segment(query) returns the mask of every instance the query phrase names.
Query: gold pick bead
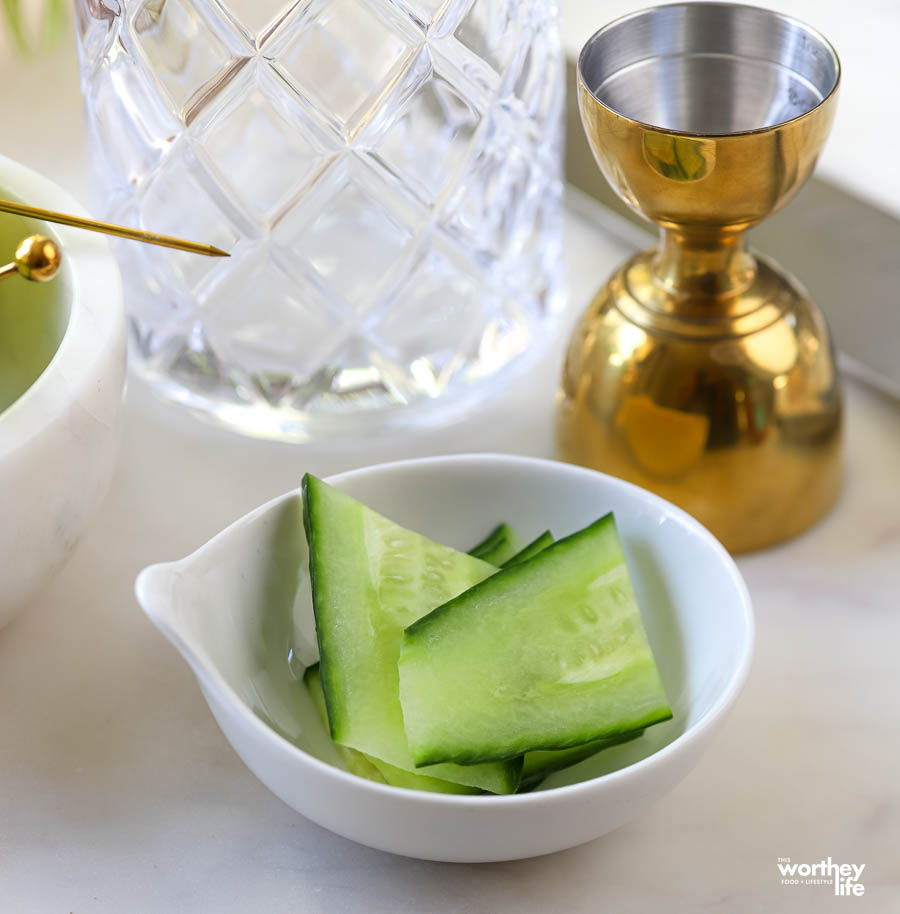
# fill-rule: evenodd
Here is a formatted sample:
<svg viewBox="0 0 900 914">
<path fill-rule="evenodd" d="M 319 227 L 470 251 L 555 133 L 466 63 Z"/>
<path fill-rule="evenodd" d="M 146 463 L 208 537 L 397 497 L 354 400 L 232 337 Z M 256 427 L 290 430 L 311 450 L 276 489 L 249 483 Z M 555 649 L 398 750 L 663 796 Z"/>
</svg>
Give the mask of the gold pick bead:
<svg viewBox="0 0 900 914">
<path fill-rule="evenodd" d="M 15 264 L 18 273 L 26 279 L 39 282 L 45 282 L 50 280 L 57 274 L 62 258 L 62 254 L 57 244 L 47 237 L 40 235 L 32 235 L 22 241 L 17 248 L 15 254 Z"/>
<path fill-rule="evenodd" d="M 0 267 L 0 281 L 14 275 L 19 275 L 31 281 L 45 282 L 53 278 L 58 271 L 62 258 L 62 254 L 57 244 L 45 236 L 33 235 L 23 240 L 16 249 L 14 261 Z"/>
</svg>

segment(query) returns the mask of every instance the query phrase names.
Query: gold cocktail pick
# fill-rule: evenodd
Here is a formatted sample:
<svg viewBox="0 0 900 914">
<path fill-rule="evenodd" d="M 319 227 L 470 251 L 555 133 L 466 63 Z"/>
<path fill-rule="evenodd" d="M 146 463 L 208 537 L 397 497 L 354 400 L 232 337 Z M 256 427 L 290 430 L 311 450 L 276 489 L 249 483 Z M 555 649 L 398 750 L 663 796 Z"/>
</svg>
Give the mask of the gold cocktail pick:
<svg viewBox="0 0 900 914">
<path fill-rule="evenodd" d="M 20 242 L 16 250 L 14 261 L 0 268 L 0 281 L 14 275 L 19 275 L 31 281 L 45 282 L 53 278 L 58 272 L 62 257 L 59 247 L 49 238 L 39 235 L 32 235 Z"/>
<path fill-rule="evenodd" d="M 61 224 L 124 238 L 212 257 L 229 257 L 228 253 L 213 245 L 203 244 L 156 233 L 79 217 L 5 200 L 0 200 L 0 212 L 35 218 L 49 222 Z"/>
</svg>

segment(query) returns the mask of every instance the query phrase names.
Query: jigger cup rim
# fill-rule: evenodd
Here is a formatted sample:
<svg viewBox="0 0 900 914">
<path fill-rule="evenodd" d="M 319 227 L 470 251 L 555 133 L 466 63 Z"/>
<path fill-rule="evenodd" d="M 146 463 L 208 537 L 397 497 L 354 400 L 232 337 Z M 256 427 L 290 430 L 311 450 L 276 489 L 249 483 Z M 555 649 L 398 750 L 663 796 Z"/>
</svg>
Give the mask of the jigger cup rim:
<svg viewBox="0 0 900 914">
<path fill-rule="evenodd" d="M 841 84 L 841 67 L 840 58 L 834 46 L 821 32 L 797 17 L 753 4 L 722 2 L 687 2 L 681 1 L 648 6 L 623 15 L 608 22 L 590 36 L 582 48 L 577 61 L 577 77 L 581 86 L 599 106 L 640 128 L 677 137 L 719 139 L 754 135 L 771 131 L 796 123 L 812 116 L 835 96 Z M 818 102 L 794 117 L 752 128 L 725 132 L 708 132 L 673 128 L 648 122 L 617 109 L 599 97 L 584 75 L 586 63 L 595 51 L 597 46 L 612 29 L 655 12 L 675 8 L 691 8 L 698 10 L 722 9 L 749 10 L 777 19 L 811 36 L 830 56 L 835 72 L 833 83 Z"/>
</svg>

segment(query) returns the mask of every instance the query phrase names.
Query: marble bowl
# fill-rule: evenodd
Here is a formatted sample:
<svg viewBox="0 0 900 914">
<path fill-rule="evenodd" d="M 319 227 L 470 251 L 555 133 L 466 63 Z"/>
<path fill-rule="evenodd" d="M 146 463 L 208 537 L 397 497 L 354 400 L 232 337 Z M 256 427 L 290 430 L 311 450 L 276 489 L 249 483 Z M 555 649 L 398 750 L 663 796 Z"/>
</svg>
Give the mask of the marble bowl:
<svg viewBox="0 0 900 914">
<path fill-rule="evenodd" d="M 551 776 L 536 792 L 513 796 L 450 796 L 379 785 L 344 772 L 299 678 L 303 665 L 316 659 L 300 491 L 288 492 L 237 521 L 185 560 L 145 568 L 136 582 L 137 599 L 151 620 L 184 656 L 223 732 L 252 772 L 284 802 L 318 824 L 363 844 L 404 855 L 442 861 L 499 861 L 550 853 L 591 840 L 628 821 L 675 786 L 694 766 L 733 703 L 746 676 L 752 651 L 753 623 L 749 596 L 734 562 L 714 537 L 681 510 L 644 490 L 594 471 L 552 461 L 499 455 L 470 455 L 404 461 L 333 476 L 330 482 L 402 524 L 462 550 L 471 547 L 501 518 L 527 538 L 550 528 L 557 537 L 565 535 L 614 510 L 646 626 L 675 717 L 649 729 L 644 736 Z"/>
<path fill-rule="evenodd" d="M 96 234 L 0 213 L 0 259 L 9 262 L 20 239 L 38 233 L 54 238 L 64 251 L 59 275 L 47 284 L 31 283 L 16 275 L 0 283 L 0 566 L 0 627 L 26 606 L 64 561 L 98 507 L 111 479 L 118 447 L 126 362 L 125 326 L 120 275 L 104 239 Z M 78 203 L 50 180 L 7 158 L 0 157 L 0 196 L 45 208 L 84 214 Z"/>
</svg>

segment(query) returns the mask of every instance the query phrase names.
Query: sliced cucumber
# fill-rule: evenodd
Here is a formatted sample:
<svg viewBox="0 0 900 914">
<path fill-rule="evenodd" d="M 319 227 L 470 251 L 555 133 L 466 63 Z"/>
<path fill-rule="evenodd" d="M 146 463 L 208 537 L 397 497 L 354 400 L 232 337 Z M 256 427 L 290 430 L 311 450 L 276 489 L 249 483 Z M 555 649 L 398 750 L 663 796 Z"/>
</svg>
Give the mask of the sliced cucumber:
<svg viewBox="0 0 900 914">
<path fill-rule="evenodd" d="M 505 562 L 510 559 L 523 548 L 523 542 L 507 523 L 501 523 L 481 542 L 470 550 L 469 555 L 479 558 L 497 567 L 501 566 Z"/>
<path fill-rule="evenodd" d="M 409 789 L 456 794 L 473 794 L 481 792 L 476 788 L 469 787 L 425 775 L 404 771 L 373 757 L 368 756 L 354 749 L 335 743 L 335 747 L 346 769 L 353 774 L 375 781 Z M 306 669 L 303 679 L 326 731 L 329 727 L 325 698 L 321 683 L 318 663 Z"/>
<path fill-rule="evenodd" d="M 503 563 L 501 567 L 506 568 L 519 564 L 533 557 L 541 552 L 554 542 L 552 535 L 548 529 L 526 546 Z"/>
<path fill-rule="evenodd" d="M 520 790 L 527 790 L 534 787 L 550 774 L 578 763 L 609 747 L 631 741 L 640 737 L 644 731 L 639 730 L 634 732 L 597 740 L 582 745 L 559 750 L 542 750 L 530 751 L 525 754 L 520 786 Z"/>
<path fill-rule="evenodd" d="M 467 764 L 512 758 L 535 749 L 562 749 L 637 730 L 672 716 L 641 620 L 612 514 L 555 543 L 527 562 L 504 569 L 410 625 L 404 633 L 399 662 L 400 695 L 410 754 L 417 765 L 451 762 Z"/>
<path fill-rule="evenodd" d="M 335 744 L 338 755 L 347 771 L 358 776 L 380 783 L 388 782 L 379 770 L 365 755 L 350 748 Z M 322 690 L 318 664 L 305 669 L 303 680 L 325 729 L 328 730 L 328 720 L 324 694 Z"/>
<path fill-rule="evenodd" d="M 419 773 L 407 771 L 389 764 L 373 757 L 366 757 L 371 763 L 379 771 L 385 782 L 393 786 L 429 792 L 463 795 L 481 794 L 485 792 L 478 788 L 461 784 Z"/>
<path fill-rule="evenodd" d="M 398 660 L 404 627 L 496 571 L 492 565 L 434 542 L 388 520 L 342 492 L 307 474 L 303 479 L 304 517 L 310 554 L 310 573 L 320 658 L 320 669 L 332 739 L 407 772 L 417 772 L 408 750 L 398 692 Z M 519 759 L 468 766 L 442 765 L 419 773 L 496 793 L 515 792 L 523 760 Z"/>
</svg>

